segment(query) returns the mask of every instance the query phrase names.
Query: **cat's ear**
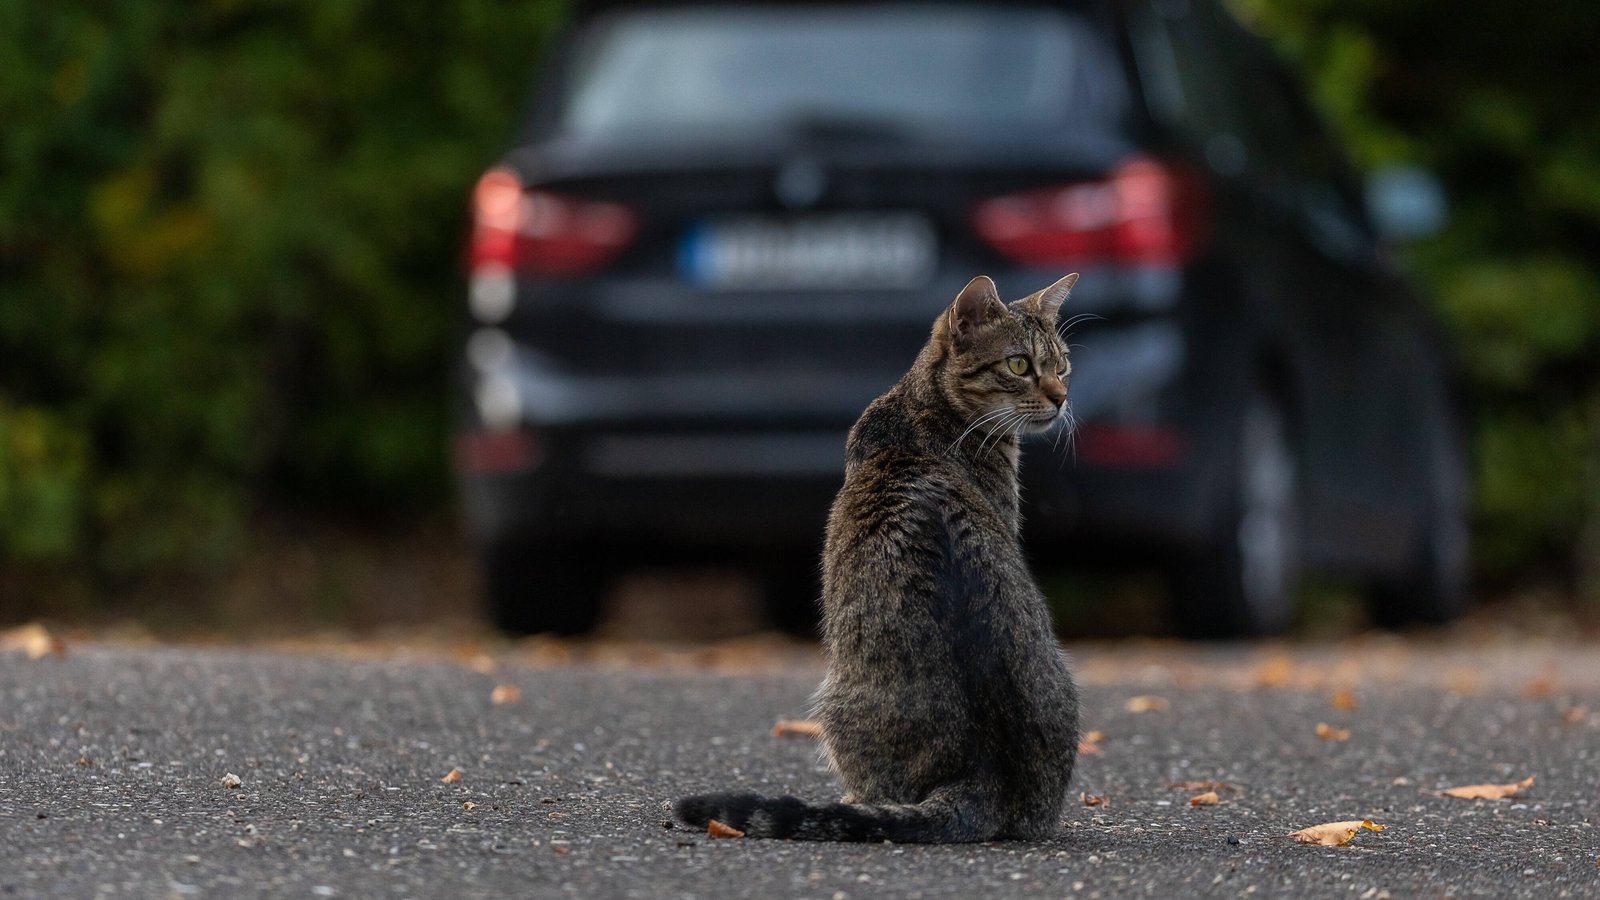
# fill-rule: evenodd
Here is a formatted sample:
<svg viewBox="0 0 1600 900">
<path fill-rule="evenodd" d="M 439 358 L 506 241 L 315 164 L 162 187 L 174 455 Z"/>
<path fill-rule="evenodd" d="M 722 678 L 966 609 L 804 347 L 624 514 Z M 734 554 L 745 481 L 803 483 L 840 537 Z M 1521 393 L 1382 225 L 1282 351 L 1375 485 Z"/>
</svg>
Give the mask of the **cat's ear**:
<svg viewBox="0 0 1600 900">
<path fill-rule="evenodd" d="M 964 340 L 971 337 L 977 330 L 997 315 L 1005 314 L 1005 307 L 999 297 L 996 285 L 988 276 L 981 275 L 972 279 L 957 296 L 948 311 L 947 319 L 950 335 Z"/>
<path fill-rule="evenodd" d="M 1070 273 L 1050 286 L 1027 298 L 1027 303 L 1048 319 L 1054 320 L 1078 278 L 1078 273 Z"/>
</svg>

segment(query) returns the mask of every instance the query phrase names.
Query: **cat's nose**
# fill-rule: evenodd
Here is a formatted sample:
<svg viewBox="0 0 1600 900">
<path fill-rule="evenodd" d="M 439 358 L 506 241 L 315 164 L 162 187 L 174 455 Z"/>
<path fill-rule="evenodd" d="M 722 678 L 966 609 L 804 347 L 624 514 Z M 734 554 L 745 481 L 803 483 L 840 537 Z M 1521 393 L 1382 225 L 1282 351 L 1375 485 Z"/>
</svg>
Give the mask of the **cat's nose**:
<svg viewBox="0 0 1600 900">
<path fill-rule="evenodd" d="M 1064 404 L 1067 396 L 1067 388 L 1060 378 L 1041 378 L 1040 386 L 1043 393 L 1058 409 Z"/>
</svg>

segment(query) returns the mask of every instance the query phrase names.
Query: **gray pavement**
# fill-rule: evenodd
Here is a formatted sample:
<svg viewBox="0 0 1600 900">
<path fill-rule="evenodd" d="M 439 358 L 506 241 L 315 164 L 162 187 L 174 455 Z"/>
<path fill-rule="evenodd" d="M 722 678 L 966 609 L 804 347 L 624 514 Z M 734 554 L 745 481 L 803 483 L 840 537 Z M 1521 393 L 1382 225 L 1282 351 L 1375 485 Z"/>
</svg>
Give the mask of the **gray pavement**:
<svg viewBox="0 0 1600 900">
<path fill-rule="evenodd" d="M 1270 658 L 1250 649 L 1085 648 L 1085 726 L 1105 733 L 1097 754 L 1083 756 L 1060 836 L 1047 842 L 963 846 L 825 845 L 709 838 L 670 823 L 665 801 L 691 790 L 738 787 L 828 800 L 837 792 L 809 740 L 771 736 L 775 719 L 802 716 L 819 670 L 804 659 L 727 675 L 671 665 L 536 665 L 513 653 L 495 667 L 441 655 L 368 658 L 352 654 L 73 644 L 63 657 L 0 653 L 0 897 L 384 897 L 875 897 L 1600 896 L 1600 686 L 1570 673 L 1592 673 L 1594 656 L 1574 650 L 1525 683 L 1451 686 L 1453 667 L 1361 669 L 1361 648 L 1334 655 L 1292 648 Z M 1301 845 L 1280 836 L 1303 826 L 1364 817 L 1388 826 L 1337 848 Z M 1517 781 L 1532 774 L 1537 782 L 1519 799 L 1469 802 L 1431 793 L 1449 785 Z M 1181 781 L 1226 781 L 1219 806 L 1191 807 Z M 1156 693 L 1169 703 L 1165 712 L 1129 713 L 1130 697 Z M 1348 678 L 1358 706 L 1338 710 L 1329 697 Z M 502 683 L 520 688 L 520 700 L 496 705 L 490 695 Z M 1319 721 L 1352 732 L 1345 742 L 1318 738 Z M 1077 792 L 1109 796 L 1109 806 L 1081 806 Z M 1371 653 L 1394 661 L 1407 652 L 1389 644 Z"/>
</svg>

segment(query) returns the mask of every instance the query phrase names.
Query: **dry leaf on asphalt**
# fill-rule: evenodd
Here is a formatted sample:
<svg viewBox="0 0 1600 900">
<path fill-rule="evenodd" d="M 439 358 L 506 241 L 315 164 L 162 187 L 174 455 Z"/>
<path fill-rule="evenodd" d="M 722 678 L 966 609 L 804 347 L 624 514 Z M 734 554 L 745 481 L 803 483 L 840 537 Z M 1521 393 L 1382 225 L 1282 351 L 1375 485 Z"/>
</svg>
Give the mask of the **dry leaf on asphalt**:
<svg viewBox="0 0 1600 900">
<path fill-rule="evenodd" d="M 745 832 L 732 827 L 714 819 L 708 821 L 708 827 L 707 832 L 710 837 L 717 838 L 741 838 L 745 837 Z"/>
<path fill-rule="evenodd" d="M 1530 680 L 1526 683 L 1523 689 L 1523 696 L 1530 699 L 1537 699 L 1547 697 L 1553 692 L 1556 686 L 1554 674 L 1548 673 Z"/>
<path fill-rule="evenodd" d="M 1322 739 L 1330 741 L 1346 741 L 1350 738 L 1351 733 L 1348 729 L 1336 728 L 1330 726 L 1326 723 L 1319 722 L 1315 729 L 1316 736 Z"/>
<path fill-rule="evenodd" d="M 1447 788 L 1437 793 L 1441 795 L 1464 799 L 1509 799 L 1534 784 L 1535 777 L 1531 776 L 1519 782 L 1507 784 L 1482 784 Z"/>
<path fill-rule="evenodd" d="M 1261 687 L 1279 687 L 1289 682 L 1294 674 L 1294 666 L 1292 660 L 1286 656 L 1278 655 L 1267 660 L 1260 665 L 1256 672 L 1256 684 Z"/>
<path fill-rule="evenodd" d="M 1343 711 L 1350 711 L 1357 707 L 1357 701 L 1352 691 L 1348 690 L 1338 690 L 1330 698 L 1330 703 L 1335 709 Z"/>
<path fill-rule="evenodd" d="M 458 768 L 453 767 L 448 773 L 441 777 L 440 781 L 446 783 L 456 783 L 462 781 L 462 774 Z"/>
<path fill-rule="evenodd" d="M 786 719 L 778 721 L 773 727 L 772 732 L 773 737 L 795 736 L 817 738 L 822 735 L 820 722 L 813 720 L 794 720 Z"/>
<path fill-rule="evenodd" d="M 491 691 L 491 703 L 498 705 L 514 703 L 521 699 L 521 692 L 518 686 L 510 684 L 499 684 Z"/>
<path fill-rule="evenodd" d="M 1562 716 L 1563 721 L 1569 724 L 1577 724 L 1583 722 L 1588 716 L 1588 709 L 1584 706 L 1572 706 L 1563 711 Z"/>
<path fill-rule="evenodd" d="M 464 801 L 462 805 L 464 809 L 469 810 L 475 809 L 477 805 L 475 802 L 468 800 L 470 801 Z"/>
<path fill-rule="evenodd" d="M 44 626 L 37 623 L 30 623 L 0 632 L 0 650 L 11 651 L 21 651 L 30 659 L 39 659 L 48 655 L 63 656 L 66 648 L 64 641 L 47 630 Z"/>
<path fill-rule="evenodd" d="M 1374 823 L 1371 819 L 1364 819 L 1315 825 L 1284 835 L 1290 837 L 1301 843 L 1329 846 L 1341 846 L 1348 842 L 1363 828 L 1375 831 L 1382 831 L 1386 826 Z"/>
<path fill-rule="evenodd" d="M 1220 797 L 1216 791 L 1209 791 L 1204 793 L 1194 796 L 1189 799 L 1189 805 L 1194 806 L 1214 806 L 1220 804 Z"/>
<path fill-rule="evenodd" d="M 220 785 L 225 788 L 232 789 L 236 789 L 242 786 L 242 781 L 235 773 L 226 773 L 220 780 Z"/>
<path fill-rule="evenodd" d="M 1093 795 L 1089 795 L 1085 792 L 1080 792 L 1080 800 L 1082 804 L 1087 807 L 1109 807 L 1111 802 L 1108 794 Z"/>
<path fill-rule="evenodd" d="M 1108 736 L 1103 732 L 1095 730 L 1084 734 L 1078 744 L 1077 749 L 1078 753 L 1084 755 L 1100 755 L 1102 751 L 1100 745 Z"/>
<path fill-rule="evenodd" d="M 1131 713 L 1138 713 L 1166 711 L 1170 704 L 1165 698 L 1152 695 L 1139 695 L 1129 699 L 1125 706 L 1126 710 Z"/>
</svg>

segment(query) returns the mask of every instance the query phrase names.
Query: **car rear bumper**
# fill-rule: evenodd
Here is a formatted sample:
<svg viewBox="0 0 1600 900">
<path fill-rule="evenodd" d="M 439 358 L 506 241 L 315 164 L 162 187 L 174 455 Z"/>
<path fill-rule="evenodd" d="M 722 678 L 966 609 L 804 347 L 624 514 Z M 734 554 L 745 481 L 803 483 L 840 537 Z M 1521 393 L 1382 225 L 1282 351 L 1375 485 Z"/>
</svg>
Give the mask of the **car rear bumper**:
<svg viewBox="0 0 1600 900">
<path fill-rule="evenodd" d="M 672 366 L 644 372 L 577 366 L 542 347 L 531 324 L 482 329 L 470 338 L 464 375 L 466 426 L 458 435 L 457 464 L 469 528 L 483 542 L 510 538 L 603 540 L 740 547 L 820 545 L 828 506 L 842 481 L 845 435 L 860 411 L 894 382 L 911 358 L 904 348 L 862 339 L 874 331 L 841 313 L 821 332 L 816 323 L 761 322 L 758 340 L 729 337 L 722 351 L 679 355 Z M 1030 541 L 1063 542 L 1082 536 L 1182 542 L 1204 533 L 1205 505 L 1193 444 L 1162 418 L 1189 362 L 1181 325 L 1167 311 L 1176 282 L 1152 277 L 1122 285 L 1120 291 L 1073 307 L 1106 310 L 1108 320 L 1095 326 L 1091 345 L 1075 349 L 1070 408 L 1082 426 L 1074 443 L 1057 434 L 1032 439 L 1022 472 Z M 649 313 L 669 320 L 654 346 L 697 345 L 669 293 L 629 306 L 625 290 L 600 303 L 613 329 Z M 885 335 L 914 338 L 925 329 L 905 310 L 879 305 Z M 742 304 L 745 316 L 772 315 L 773 305 Z"/>
<path fill-rule="evenodd" d="M 508 539 L 615 542 L 638 547 L 667 546 L 721 547 L 734 551 L 821 547 L 828 507 L 842 482 L 844 430 L 691 433 L 524 431 L 517 436 L 527 449 L 514 455 L 537 465 L 461 473 L 464 509 L 471 532 L 484 543 Z M 1074 461 L 1069 450 L 1040 439 L 1029 443 L 1023 468 L 1025 532 L 1029 543 L 1048 557 L 1072 558 L 1074 541 L 1084 537 L 1157 544 L 1193 542 L 1206 534 L 1204 484 L 1187 460 L 1160 465 L 1115 466 Z"/>
</svg>

